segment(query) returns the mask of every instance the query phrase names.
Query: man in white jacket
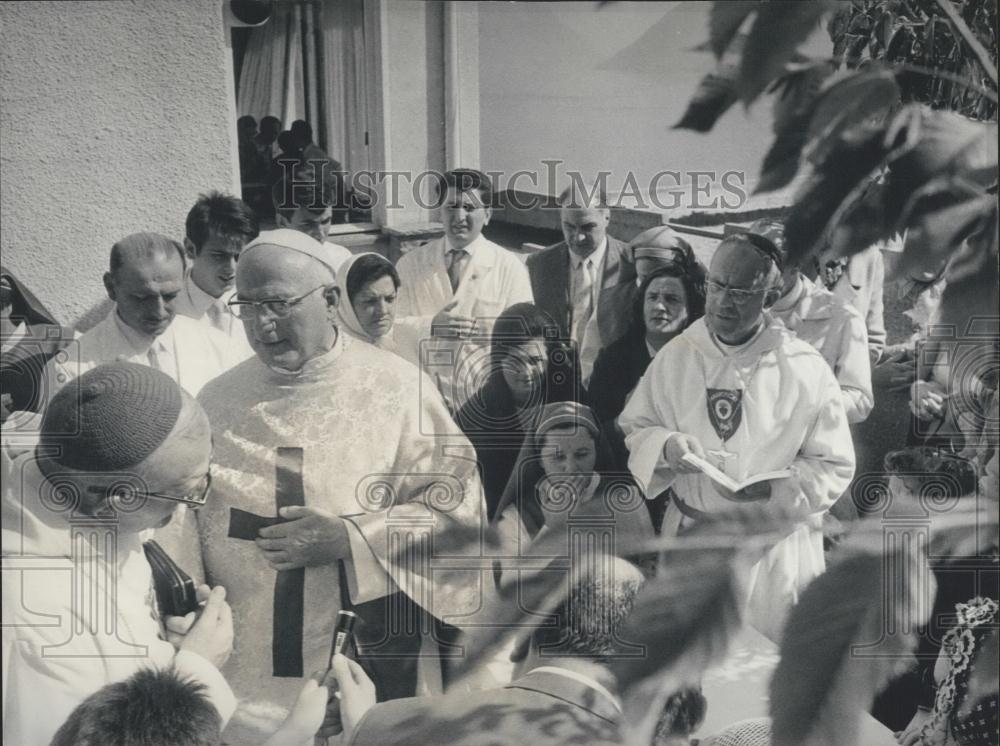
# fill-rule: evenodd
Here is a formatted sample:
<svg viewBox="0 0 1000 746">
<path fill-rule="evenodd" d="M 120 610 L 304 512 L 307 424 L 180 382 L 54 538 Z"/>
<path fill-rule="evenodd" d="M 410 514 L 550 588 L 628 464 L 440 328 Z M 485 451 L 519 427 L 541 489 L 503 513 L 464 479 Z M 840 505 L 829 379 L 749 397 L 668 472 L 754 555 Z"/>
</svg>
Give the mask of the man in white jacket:
<svg viewBox="0 0 1000 746">
<path fill-rule="evenodd" d="M 142 668 L 171 666 L 204 685 L 224 724 L 235 710 L 236 700 L 219 670 L 232 649 L 232 618 L 223 587 L 198 589 L 203 606 L 185 617 L 161 617 L 151 590 L 151 571 L 141 545 L 154 528 L 168 524 L 178 505 L 201 506 L 208 495 L 211 430 L 204 410 L 166 375 L 143 365 L 115 363 L 94 368 L 53 398 L 42 421 L 38 446 L 9 463 L 2 501 L 4 666 L 4 743 L 30 745 L 45 745 L 79 703 L 104 685 L 123 680 Z"/>
<path fill-rule="evenodd" d="M 397 316 L 402 323 L 417 326 L 422 339 L 421 364 L 436 383 L 453 410 L 457 410 L 483 381 L 483 367 L 488 360 L 489 338 L 495 318 L 515 303 L 534 301 L 527 267 L 516 255 L 483 237 L 482 231 L 491 218 L 492 187 L 488 175 L 473 169 L 458 169 L 443 174 L 441 205 L 445 236 L 408 252 L 396 263 L 401 282 L 397 297 Z"/>
<path fill-rule="evenodd" d="M 748 620 L 763 633 L 777 640 L 785 615 L 804 585 L 824 568 L 822 540 L 818 527 L 822 515 L 847 487 L 854 470 L 853 447 L 839 387 L 828 365 L 811 345 L 798 339 L 765 311 L 779 296 L 780 254 L 768 238 L 739 233 L 722 241 L 713 258 L 707 285 L 706 314 L 658 352 L 618 420 L 630 451 L 629 468 L 651 499 L 671 487 L 675 497 L 667 508 L 662 530 L 666 535 L 698 521 L 703 514 L 726 511 L 745 501 L 764 500 L 802 517 L 799 529 L 772 548 L 752 570 L 748 592 Z M 768 472 L 789 469 L 793 475 L 760 483 L 733 494 L 683 458 L 690 453 L 707 460 L 737 482 Z"/>
</svg>

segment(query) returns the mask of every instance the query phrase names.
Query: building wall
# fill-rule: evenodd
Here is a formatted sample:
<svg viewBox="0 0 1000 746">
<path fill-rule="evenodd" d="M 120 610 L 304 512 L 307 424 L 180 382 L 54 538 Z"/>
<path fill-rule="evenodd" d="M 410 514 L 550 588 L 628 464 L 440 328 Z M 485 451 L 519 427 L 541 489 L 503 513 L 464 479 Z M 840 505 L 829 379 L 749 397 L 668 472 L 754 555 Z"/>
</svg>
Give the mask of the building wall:
<svg viewBox="0 0 1000 746">
<path fill-rule="evenodd" d="M 63 323 L 75 323 L 104 296 L 101 279 L 112 243 L 130 233 L 149 229 L 182 239 L 185 215 L 199 193 L 213 188 L 231 192 L 238 183 L 231 56 L 221 0 L 137 0 L 133 2 L 0 2 L 3 44 L 0 59 L 0 158 L 3 261 L 41 298 Z"/>
<path fill-rule="evenodd" d="M 595 178 L 600 169 L 611 171 L 607 186 L 613 192 L 627 185 L 627 172 L 632 171 L 640 188 L 648 187 L 659 170 L 679 171 L 687 181 L 692 171 L 714 172 L 717 177 L 693 176 L 702 189 L 714 180 L 710 195 L 697 195 L 702 203 L 729 197 L 723 209 L 734 209 L 739 198 L 736 188 L 726 191 L 720 176 L 728 170 L 744 174 L 746 194 L 750 193 L 771 139 L 771 102 L 759 99 L 747 113 L 740 104 L 733 107 L 708 135 L 670 128 L 680 119 L 701 77 L 713 66 L 713 55 L 693 49 L 707 38 L 708 2 L 606 3 L 485 3 L 479 3 L 480 146 L 483 169 L 503 171 L 507 178 L 522 169 L 534 174 L 539 191 L 554 194 L 566 186 L 566 169 L 576 169 Z M 661 204 L 689 207 L 693 197 L 690 188 L 678 190 L 672 176 L 661 178 Z M 810 47 L 829 54 L 829 41 L 821 28 Z M 515 186 L 530 190 L 531 179 L 522 175 Z M 546 166 L 542 161 L 555 159 L 562 165 Z M 739 177 L 731 177 L 730 186 L 739 186 Z"/>
<path fill-rule="evenodd" d="M 437 213 L 427 207 L 433 199 L 435 182 L 431 178 L 419 179 L 418 174 L 431 170 L 443 170 L 446 160 L 444 81 L 444 8 L 441 2 L 412 2 L 405 0 L 383 0 L 381 4 L 381 29 L 383 132 L 385 139 L 385 169 L 390 172 L 402 172 L 396 179 L 397 191 L 392 201 L 392 180 L 386 180 L 385 187 L 389 192 L 382 224 L 391 227 L 431 220 Z"/>
</svg>

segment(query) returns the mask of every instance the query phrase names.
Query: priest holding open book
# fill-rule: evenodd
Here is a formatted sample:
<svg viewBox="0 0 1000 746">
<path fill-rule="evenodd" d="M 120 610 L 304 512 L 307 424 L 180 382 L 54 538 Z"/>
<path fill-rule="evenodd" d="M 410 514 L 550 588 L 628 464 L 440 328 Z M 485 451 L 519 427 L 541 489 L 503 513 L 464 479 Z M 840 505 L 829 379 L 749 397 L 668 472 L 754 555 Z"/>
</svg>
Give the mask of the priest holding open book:
<svg viewBox="0 0 1000 746">
<path fill-rule="evenodd" d="M 852 442 L 837 380 L 822 357 L 766 311 L 780 295 L 781 255 L 768 239 L 752 234 L 737 234 L 724 239 L 713 256 L 708 279 L 705 315 L 658 352 L 618 420 L 630 453 L 629 468 L 651 499 L 671 487 L 673 496 L 663 521 L 663 534 L 676 533 L 708 513 L 726 511 L 745 501 L 766 501 L 802 515 L 801 526 L 771 549 L 751 571 L 746 618 L 763 633 L 776 642 L 789 607 L 797 601 L 800 590 L 824 568 L 821 516 L 847 488 L 855 469 Z"/>
</svg>

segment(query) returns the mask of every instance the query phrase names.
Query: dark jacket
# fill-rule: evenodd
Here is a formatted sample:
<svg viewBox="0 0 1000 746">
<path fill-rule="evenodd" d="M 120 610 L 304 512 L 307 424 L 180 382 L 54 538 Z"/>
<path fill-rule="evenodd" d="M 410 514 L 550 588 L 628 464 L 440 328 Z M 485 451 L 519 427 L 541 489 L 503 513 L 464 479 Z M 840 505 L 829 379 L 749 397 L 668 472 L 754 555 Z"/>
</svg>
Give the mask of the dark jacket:
<svg viewBox="0 0 1000 746">
<path fill-rule="evenodd" d="M 600 285 L 597 314 L 602 346 L 611 344 L 627 332 L 633 318 L 635 301 L 638 291 L 635 267 L 626 244 L 608 235 L 608 243 Z M 535 305 L 555 319 L 565 340 L 571 337 L 570 259 L 568 245 L 561 241 L 527 258 Z"/>
<path fill-rule="evenodd" d="M 515 465 L 527 432 L 517 416 L 517 407 L 501 373 L 495 371 L 487 381 L 466 403 L 455 416 L 455 420 L 475 448 L 486 502 L 489 520 L 493 519 L 495 511 Z M 559 401 L 578 400 L 576 387 L 570 383 L 558 384 L 551 375 L 540 405 Z M 527 423 L 529 430 L 534 423 Z"/>
<path fill-rule="evenodd" d="M 635 387 L 647 368 L 652 359 L 647 346 L 644 327 L 634 324 L 627 334 L 613 343 L 602 348 L 596 359 L 587 391 L 587 400 L 603 427 L 615 420 L 623 410 L 628 396 Z"/>
</svg>

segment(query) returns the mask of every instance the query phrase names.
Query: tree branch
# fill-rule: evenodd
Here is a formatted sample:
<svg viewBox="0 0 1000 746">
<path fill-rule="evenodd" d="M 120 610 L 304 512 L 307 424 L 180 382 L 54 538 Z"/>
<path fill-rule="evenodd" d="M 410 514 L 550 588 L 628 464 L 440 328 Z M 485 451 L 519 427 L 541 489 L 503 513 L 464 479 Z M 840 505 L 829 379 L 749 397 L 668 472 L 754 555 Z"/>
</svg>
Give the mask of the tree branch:
<svg viewBox="0 0 1000 746">
<path fill-rule="evenodd" d="M 991 59 L 988 52 L 983 46 L 955 9 L 950 0 L 936 0 L 937 4 L 948 18 L 952 25 L 969 47 L 992 82 L 994 86 L 1000 87 L 998 80 L 998 72 Z"/>
</svg>

